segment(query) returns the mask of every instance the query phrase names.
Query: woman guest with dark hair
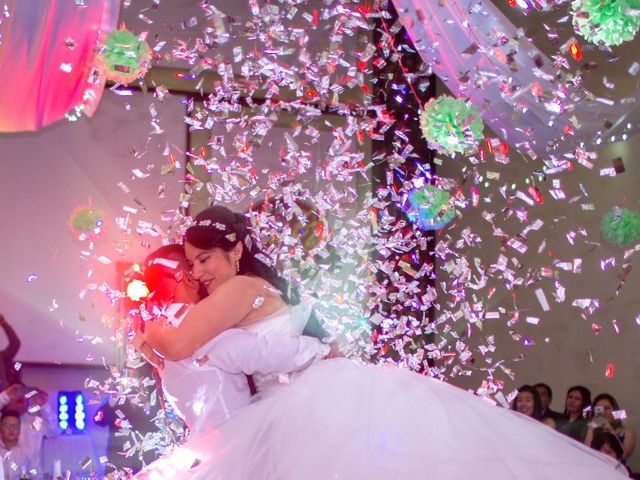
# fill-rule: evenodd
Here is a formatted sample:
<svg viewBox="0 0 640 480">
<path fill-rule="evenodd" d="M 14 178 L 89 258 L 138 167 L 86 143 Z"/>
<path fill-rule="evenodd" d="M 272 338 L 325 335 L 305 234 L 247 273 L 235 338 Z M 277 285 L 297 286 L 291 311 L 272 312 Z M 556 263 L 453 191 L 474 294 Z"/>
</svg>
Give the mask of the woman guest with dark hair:
<svg viewBox="0 0 640 480">
<path fill-rule="evenodd" d="M 623 447 L 617 437 L 613 433 L 602 431 L 597 431 L 593 436 L 593 440 L 591 444 L 592 448 L 606 455 L 623 464 L 630 475 L 630 478 L 638 478 L 638 474 L 633 474 L 628 466 L 624 465 L 623 448 Z"/>
<path fill-rule="evenodd" d="M 592 448 L 619 461 L 623 461 L 623 449 L 617 437 L 613 433 L 601 431 L 594 433 L 591 445 Z"/>
<path fill-rule="evenodd" d="M 585 412 L 590 407 L 591 401 L 591 394 L 589 389 L 583 386 L 577 385 L 568 389 L 565 401 L 565 407 L 564 414 L 566 418 L 557 425 L 557 430 L 562 433 L 571 437 L 580 442 L 584 442 L 588 427 L 588 421 L 585 417 Z"/>
<path fill-rule="evenodd" d="M 601 432 L 612 434 L 616 437 L 623 450 L 622 455 L 622 460 L 626 460 L 631 455 L 635 448 L 636 438 L 634 430 L 624 426 L 622 420 L 624 413 L 620 408 L 616 399 L 608 393 L 604 393 L 597 396 L 594 400 L 592 406 L 592 420 L 589 424 L 584 443 L 595 448 L 594 443 L 597 434 Z"/>
<path fill-rule="evenodd" d="M 543 417 L 540 397 L 536 388 L 530 385 L 523 385 L 518 389 L 518 393 L 511 405 L 511 409 L 525 415 L 535 419 L 555 429 L 555 423 L 551 418 Z"/>
</svg>

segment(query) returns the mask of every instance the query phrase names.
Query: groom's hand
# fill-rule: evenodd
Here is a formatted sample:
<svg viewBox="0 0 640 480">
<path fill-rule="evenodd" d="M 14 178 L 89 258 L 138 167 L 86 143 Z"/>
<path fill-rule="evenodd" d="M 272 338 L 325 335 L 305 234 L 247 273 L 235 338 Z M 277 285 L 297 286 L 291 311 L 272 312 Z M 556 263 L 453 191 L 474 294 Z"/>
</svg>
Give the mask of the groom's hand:
<svg viewBox="0 0 640 480">
<path fill-rule="evenodd" d="M 145 340 L 143 334 L 137 331 L 133 339 L 132 344 L 137 351 L 152 365 L 157 368 L 164 369 L 164 359 L 155 352 L 151 347 Z"/>
<path fill-rule="evenodd" d="M 329 342 L 330 350 L 328 354 L 325 358 L 329 359 L 333 358 L 337 358 L 344 357 L 344 355 L 341 350 L 340 345 L 338 341 L 334 341 L 330 343 Z"/>
</svg>

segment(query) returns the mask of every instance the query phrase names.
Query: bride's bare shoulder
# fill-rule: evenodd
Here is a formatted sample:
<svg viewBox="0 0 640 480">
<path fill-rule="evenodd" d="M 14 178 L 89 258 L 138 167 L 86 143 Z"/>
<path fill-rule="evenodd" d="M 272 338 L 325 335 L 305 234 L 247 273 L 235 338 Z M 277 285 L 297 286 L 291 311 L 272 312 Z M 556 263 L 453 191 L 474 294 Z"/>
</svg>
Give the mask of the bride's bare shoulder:
<svg viewBox="0 0 640 480">
<path fill-rule="evenodd" d="M 223 283 L 219 288 L 221 291 L 226 293 L 231 292 L 237 292 L 239 291 L 244 293 L 257 294 L 262 292 L 267 293 L 275 289 L 270 283 L 260 277 L 243 275 L 236 275 Z"/>
</svg>

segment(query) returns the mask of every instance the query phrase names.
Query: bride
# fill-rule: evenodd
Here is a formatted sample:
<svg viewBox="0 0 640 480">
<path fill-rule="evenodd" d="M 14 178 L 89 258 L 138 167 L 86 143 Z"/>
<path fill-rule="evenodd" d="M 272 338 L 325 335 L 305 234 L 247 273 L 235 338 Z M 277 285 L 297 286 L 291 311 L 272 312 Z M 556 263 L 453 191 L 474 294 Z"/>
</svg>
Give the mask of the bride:
<svg viewBox="0 0 640 480">
<path fill-rule="evenodd" d="M 389 366 L 361 366 L 343 358 L 318 361 L 294 379 L 268 375 L 257 376 L 262 399 L 246 407 L 223 424 L 191 437 L 186 443 L 144 469 L 136 478 L 158 479 L 307 480 L 343 479 L 352 480 L 368 479 L 393 480 L 492 478 L 497 480 L 579 478 L 587 480 L 624 478 L 623 468 L 609 458 L 529 418 L 495 406 L 463 390 L 414 373 Z M 190 358 L 227 329 L 237 328 L 288 339 L 294 310 L 286 305 L 293 300 L 285 282 L 265 263 L 241 216 L 221 207 L 212 207 L 200 213 L 186 233 L 185 249 L 195 279 L 205 286 L 209 296 L 196 305 L 178 326 L 147 325 L 143 340 L 170 362 Z"/>
</svg>

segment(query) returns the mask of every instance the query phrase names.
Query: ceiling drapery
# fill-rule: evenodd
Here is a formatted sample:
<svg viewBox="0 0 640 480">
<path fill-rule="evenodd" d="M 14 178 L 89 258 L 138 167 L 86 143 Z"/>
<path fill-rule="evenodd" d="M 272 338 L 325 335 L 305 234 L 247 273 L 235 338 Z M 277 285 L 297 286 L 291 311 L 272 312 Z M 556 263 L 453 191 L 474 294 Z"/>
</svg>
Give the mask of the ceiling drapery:
<svg viewBox="0 0 640 480">
<path fill-rule="evenodd" d="M 10 1 L 6 3 L 0 23 L 0 76 L 2 83 L 0 90 L 0 132 L 11 132 L 36 130 L 59 120 L 75 107 L 82 105 L 83 114 L 91 116 L 97 107 L 104 87 L 104 82 L 92 77 L 92 73 L 97 44 L 103 35 L 115 27 L 119 13 L 119 0 L 104 0 L 92 1 L 84 5 L 79 2 L 56 0 L 33 0 L 28 2 L 20 1 Z"/>
<path fill-rule="evenodd" d="M 570 135 L 563 136 L 564 128 L 580 129 L 580 139 L 594 139 L 607 120 L 614 124 L 633 106 L 596 98 L 588 98 L 582 91 L 572 95 L 572 90 L 564 87 L 564 80 L 550 60 L 489 1 L 467 0 L 393 0 L 401 20 L 424 60 L 455 95 L 468 98 L 479 107 L 484 121 L 495 133 L 508 143 L 533 156 L 547 154 L 550 145 L 559 144 L 562 151 L 571 150 L 578 141 Z"/>
</svg>

